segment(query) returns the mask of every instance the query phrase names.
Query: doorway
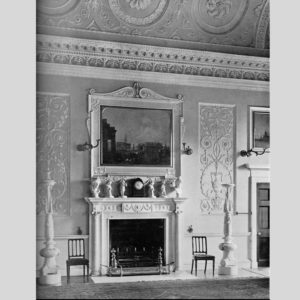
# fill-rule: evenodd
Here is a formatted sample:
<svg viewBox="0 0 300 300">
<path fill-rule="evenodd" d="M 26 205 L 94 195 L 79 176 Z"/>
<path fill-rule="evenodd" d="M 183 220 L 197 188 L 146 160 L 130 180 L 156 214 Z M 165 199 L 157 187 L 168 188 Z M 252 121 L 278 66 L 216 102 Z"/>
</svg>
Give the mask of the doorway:
<svg viewBox="0 0 300 300">
<path fill-rule="evenodd" d="M 270 183 L 257 183 L 257 257 L 258 267 L 269 267 L 270 263 Z"/>
</svg>

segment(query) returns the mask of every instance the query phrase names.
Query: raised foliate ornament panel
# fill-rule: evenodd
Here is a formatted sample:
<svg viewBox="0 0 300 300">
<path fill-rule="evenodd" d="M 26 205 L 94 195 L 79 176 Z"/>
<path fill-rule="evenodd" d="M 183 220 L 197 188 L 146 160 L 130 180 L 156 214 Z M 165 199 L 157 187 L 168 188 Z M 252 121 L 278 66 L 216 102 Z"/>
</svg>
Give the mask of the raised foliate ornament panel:
<svg viewBox="0 0 300 300">
<path fill-rule="evenodd" d="M 199 106 L 199 142 L 200 164 L 200 210 L 204 213 L 223 213 L 223 208 L 225 197 L 225 191 L 221 184 L 230 184 L 235 182 L 235 164 L 233 155 L 235 150 L 235 105 L 224 105 L 200 103 Z M 234 198 L 234 195 L 229 196 Z"/>
<path fill-rule="evenodd" d="M 100 139 L 100 146 L 91 150 L 91 177 L 96 177 L 102 175 L 133 175 L 156 176 L 180 176 L 180 156 L 182 105 L 183 102 L 181 94 L 176 98 L 171 98 L 163 96 L 147 88 L 142 88 L 137 82 L 131 86 L 125 87 L 109 93 L 98 93 L 94 90 L 90 90 L 88 97 L 89 107 L 89 112 L 88 127 L 90 128 L 91 142 L 94 145 L 96 140 Z"/>
<path fill-rule="evenodd" d="M 70 205 L 69 201 L 70 187 L 69 180 L 70 182 L 70 96 L 65 94 L 51 93 L 43 93 L 37 92 L 37 99 L 36 144 L 36 149 L 37 187 L 36 206 L 37 214 L 45 213 L 47 200 L 47 190 L 44 181 L 49 174 L 51 180 L 55 181 L 52 191 L 53 204 L 53 213 L 61 215 L 68 215 L 70 212 Z"/>
</svg>

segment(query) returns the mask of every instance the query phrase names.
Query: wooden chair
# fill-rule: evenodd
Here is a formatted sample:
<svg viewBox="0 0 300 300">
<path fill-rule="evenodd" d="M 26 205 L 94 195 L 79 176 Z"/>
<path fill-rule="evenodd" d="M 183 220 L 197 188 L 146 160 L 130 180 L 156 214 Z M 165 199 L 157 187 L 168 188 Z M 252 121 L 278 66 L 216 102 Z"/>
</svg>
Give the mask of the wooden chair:
<svg viewBox="0 0 300 300">
<path fill-rule="evenodd" d="M 70 266 L 79 265 L 83 265 L 83 276 L 85 276 L 85 266 L 87 266 L 87 276 L 89 276 L 89 260 L 85 258 L 85 243 L 84 239 L 80 238 L 82 239 L 68 239 L 68 260 L 66 261 L 67 271 L 67 279 L 69 282 L 70 274 Z"/>
<path fill-rule="evenodd" d="M 206 274 L 207 262 L 208 260 L 212 260 L 213 264 L 213 275 L 214 277 L 215 261 L 215 256 L 209 255 L 207 253 L 207 240 L 206 236 L 192 236 L 192 254 L 193 256 L 192 261 L 191 274 L 193 273 L 193 269 L 194 263 L 195 261 L 195 274 L 197 277 L 197 264 L 198 260 L 205 260 L 205 265 L 204 274 Z"/>
</svg>

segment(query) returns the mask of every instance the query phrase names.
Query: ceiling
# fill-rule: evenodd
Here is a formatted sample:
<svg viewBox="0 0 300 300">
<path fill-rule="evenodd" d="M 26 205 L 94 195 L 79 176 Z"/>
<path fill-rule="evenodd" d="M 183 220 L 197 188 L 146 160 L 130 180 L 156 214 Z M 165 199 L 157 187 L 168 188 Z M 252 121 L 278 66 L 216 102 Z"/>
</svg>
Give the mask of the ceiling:
<svg viewBox="0 0 300 300">
<path fill-rule="evenodd" d="M 267 57 L 269 56 L 269 0 L 263 0 L 39 0 L 37 6 L 37 33 L 83 38 L 162 46 L 200 50 Z"/>
</svg>

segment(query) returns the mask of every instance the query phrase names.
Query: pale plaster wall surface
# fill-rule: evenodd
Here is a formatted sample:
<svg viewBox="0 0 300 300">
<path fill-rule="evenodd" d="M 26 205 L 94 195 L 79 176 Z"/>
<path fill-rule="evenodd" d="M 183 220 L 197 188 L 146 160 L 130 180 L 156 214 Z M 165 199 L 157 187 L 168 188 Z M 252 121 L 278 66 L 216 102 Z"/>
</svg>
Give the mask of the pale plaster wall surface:
<svg viewBox="0 0 300 300">
<path fill-rule="evenodd" d="M 218 244 L 222 242 L 223 224 L 223 215 L 204 215 L 200 213 L 199 198 L 200 194 L 199 147 L 199 127 L 198 108 L 199 102 L 204 103 L 235 104 L 236 108 L 236 147 L 235 151 L 236 167 L 236 209 L 239 214 L 233 217 L 233 236 L 237 245 L 236 256 L 241 265 L 247 265 L 249 256 L 249 180 L 250 172 L 242 166 L 246 163 L 266 165 L 269 163 L 269 154 L 247 158 L 239 157 L 239 150 L 247 150 L 248 120 L 248 106 L 269 106 L 269 93 L 252 91 L 182 86 L 177 84 L 169 85 L 140 82 L 142 86 L 149 88 L 167 97 L 174 97 L 181 93 L 184 97 L 184 107 L 185 133 L 184 140 L 194 151 L 191 156 L 181 155 L 181 171 L 183 186 L 183 197 L 187 197 L 184 213 L 184 262 L 187 267 L 191 264 L 191 234 L 187 232 L 188 225 L 192 225 L 194 229 L 193 234 L 204 234 L 208 236 L 208 242 L 209 252 L 217 256 L 217 265 L 223 253 L 218 249 Z M 89 195 L 88 179 L 90 174 L 89 152 L 78 152 L 75 146 L 89 140 L 86 124 L 87 110 L 87 91 L 92 88 L 101 93 L 110 92 L 125 86 L 132 86 L 132 81 L 117 81 L 40 75 L 37 81 L 37 92 L 65 93 L 70 95 L 71 126 L 70 151 L 70 203 L 71 211 L 70 216 L 58 216 L 54 217 L 56 236 L 66 236 L 75 234 L 78 226 L 82 228 L 84 234 L 88 234 L 88 206 L 82 198 Z M 44 236 L 44 216 L 37 216 L 37 236 Z M 61 246 L 61 257 L 59 261 L 60 268 L 65 269 L 66 247 Z M 37 267 L 40 267 L 41 260 L 37 259 Z M 43 244 L 39 242 L 37 248 L 41 248 Z"/>
</svg>

